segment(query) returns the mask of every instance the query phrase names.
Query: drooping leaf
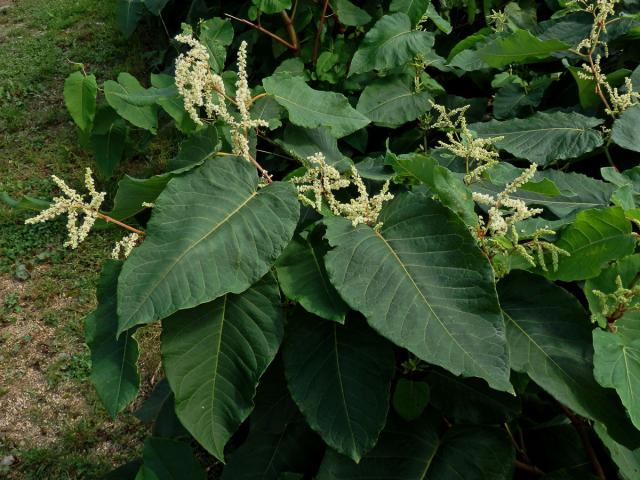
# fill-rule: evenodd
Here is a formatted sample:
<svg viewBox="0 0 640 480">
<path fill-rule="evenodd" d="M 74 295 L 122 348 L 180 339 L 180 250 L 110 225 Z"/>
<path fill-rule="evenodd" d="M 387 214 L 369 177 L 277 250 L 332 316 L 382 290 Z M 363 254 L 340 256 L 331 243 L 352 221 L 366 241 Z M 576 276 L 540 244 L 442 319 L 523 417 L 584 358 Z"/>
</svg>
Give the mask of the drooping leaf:
<svg viewBox="0 0 640 480">
<path fill-rule="evenodd" d="M 65 104 L 72 118 L 81 130 L 86 131 L 90 130 L 95 116 L 96 106 L 97 85 L 95 75 L 85 75 L 81 72 L 77 71 L 69 75 L 65 81 L 64 86 L 64 98 Z"/>
<path fill-rule="evenodd" d="M 365 25 L 371 21 L 371 16 L 364 10 L 355 5 L 349 0 L 336 0 L 335 5 L 336 12 L 342 24 L 349 26 L 358 26 Z"/>
<path fill-rule="evenodd" d="M 116 22 L 125 38 L 129 38 L 136 28 L 144 12 L 145 8 L 143 0 L 117 0 L 116 7 Z"/>
<path fill-rule="evenodd" d="M 142 211 L 146 208 L 142 203 L 153 203 L 173 176 L 172 174 L 162 174 L 143 179 L 132 177 L 125 175 L 119 182 L 114 201 L 114 208 L 109 212 L 109 216 L 118 220 L 123 220 L 131 217 Z M 97 223 L 96 225 L 102 225 Z"/>
<path fill-rule="evenodd" d="M 506 36 L 498 38 L 485 44 L 476 50 L 476 54 L 480 59 L 491 67 L 498 68 L 511 64 L 524 64 L 539 61 L 550 57 L 552 53 L 567 50 L 570 46 L 558 40 L 541 40 L 526 30 L 520 29 Z"/>
<path fill-rule="evenodd" d="M 391 418 L 382 434 L 377 446 L 358 464 L 330 449 L 326 453 L 317 476 L 318 480 L 388 479 L 459 480 L 507 480 L 512 478 L 515 453 L 511 443 L 503 432 L 497 428 L 456 426 L 447 431 L 443 437 L 439 439 L 438 430 L 439 417 L 428 414 L 410 423 L 403 422 L 395 418 Z"/>
<path fill-rule="evenodd" d="M 431 51 L 434 41 L 433 33 L 412 29 L 411 19 L 406 13 L 398 12 L 393 14 L 384 16 L 368 31 L 355 54 L 352 60 L 349 75 L 368 72 L 374 70 L 387 70 L 404 65 L 418 53 L 425 54 Z"/>
<path fill-rule="evenodd" d="M 241 294 L 227 294 L 213 301 L 188 310 L 182 310 L 163 320 L 162 351 L 163 365 L 168 379 L 175 396 L 176 412 L 182 423 L 196 440 L 206 449 L 220 460 L 224 461 L 224 447 L 231 436 L 251 412 L 258 381 L 276 354 L 283 336 L 283 323 L 278 286 L 269 273 L 265 278 Z"/>
<path fill-rule="evenodd" d="M 175 120 L 177 128 L 183 132 L 188 133 L 194 132 L 198 127 L 186 111 L 184 107 L 184 101 L 175 88 L 175 78 L 169 75 L 163 74 L 151 74 L 151 83 L 153 87 L 164 90 L 168 89 L 172 90 L 172 94 L 157 99 L 157 103 Z"/>
<path fill-rule="evenodd" d="M 333 249 L 326 256 L 326 267 L 332 282 L 344 300 L 353 308 L 362 312 L 371 326 L 381 334 L 424 360 L 441 366 L 457 375 L 476 376 L 485 379 L 494 389 L 510 391 L 508 359 L 503 320 L 499 310 L 491 267 L 479 250 L 466 225 L 452 212 L 422 194 L 409 193 L 399 195 L 384 208 L 378 220 L 383 224 L 380 232 L 361 224 L 354 228 L 348 220 L 341 218 L 324 219 L 328 229 L 326 235 Z"/>
<path fill-rule="evenodd" d="M 153 477 L 143 476 L 144 480 L 150 480 L 154 478 L 158 480 L 180 480 L 184 479 L 197 480 L 205 480 L 206 476 L 204 471 L 196 459 L 190 446 L 186 444 L 169 439 L 156 437 L 148 437 L 145 441 L 143 453 L 143 468 L 153 474 Z"/>
<path fill-rule="evenodd" d="M 307 311 L 326 319 L 342 323 L 349 308 L 340 297 L 328 278 L 324 264 L 324 257 L 329 247 L 322 237 L 322 229 L 316 228 L 310 232 L 302 232 L 294 237 L 277 261 L 276 266 L 280 286 L 287 297 L 292 300 L 299 302 Z"/>
<path fill-rule="evenodd" d="M 398 415 L 408 422 L 416 419 L 421 416 L 429 401 L 430 397 L 429 385 L 423 381 L 418 381 L 405 378 L 400 378 L 397 383 L 393 394 L 392 401 L 394 409 Z"/>
<path fill-rule="evenodd" d="M 607 261 L 614 260 L 633 253 L 635 246 L 631 224 L 625 217 L 624 212 L 619 206 L 610 208 L 586 210 L 578 213 L 574 222 L 562 231 L 558 240 L 555 244 L 569 252 L 571 256 L 562 256 L 559 261 L 557 270 L 548 273 L 549 279 L 568 281 L 588 279 L 597 276 Z"/>
<path fill-rule="evenodd" d="M 118 301 L 119 331 L 166 317 L 174 312 L 213 300 L 226 293 L 241 293 L 265 274 L 292 237 L 299 215 L 299 206 L 293 187 L 279 181 L 257 191 L 258 177 L 252 165 L 238 157 L 224 157 L 204 164 L 199 168 L 171 181 L 156 201 L 156 207 L 147 228 L 145 240 L 130 256 L 124 266 L 118 285 Z"/>
<path fill-rule="evenodd" d="M 605 424 L 614 439 L 626 445 L 640 446 L 640 434 L 630 423 L 618 398 L 612 390 L 602 388 L 595 380 L 593 374 L 593 351 L 589 317 L 576 298 L 560 287 L 524 271 L 514 271 L 498 284 L 500 300 L 504 313 L 511 356 L 511 366 L 514 370 L 528 374 L 531 379 L 558 401 L 580 415 Z"/>
<path fill-rule="evenodd" d="M 299 315 L 290 319 L 283 355 L 288 386 L 294 400 L 309 424 L 329 446 L 358 462 L 366 452 L 374 446 L 380 432 L 384 426 L 389 405 L 390 385 L 394 370 L 393 351 L 391 345 L 355 318 L 350 318 L 344 326 L 310 317 Z"/>
<path fill-rule="evenodd" d="M 132 332 L 127 332 L 116 339 L 117 327 L 117 301 L 116 297 L 117 281 L 122 265 L 121 261 L 108 261 L 103 268 L 97 289 L 98 303 L 97 309 L 85 318 L 86 342 L 91 352 L 92 365 L 91 370 L 91 379 L 102 402 L 109 414 L 114 417 L 128 405 L 137 395 L 140 381 L 137 368 L 138 350 L 137 342 L 132 336 Z"/>
<path fill-rule="evenodd" d="M 416 25 L 425 13 L 430 4 L 430 0 L 392 0 L 389 7 L 389 12 L 401 12 L 406 14 L 411 20 L 413 25 Z"/>
<path fill-rule="evenodd" d="M 505 150 L 518 158 L 526 159 L 542 165 L 547 165 L 558 160 L 575 158 L 589 152 L 602 145 L 603 141 L 602 134 L 593 128 L 603 123 L 601 119 L 593 117 L 589 117 L 576 113 L 552 112 L 554 113 L 538 112 L 527 118 L 502 121 L 493 120 L 489 122 L 471 124 L 470 128 L 482 137 L 492 137 L 503 136 L 504 139 L 495 143 L 499 148 Z"/>
<path fill-rule="evenodd" d="M 398 127 L 409 121 L 414 120 L 431 108 L 429 102 L 432 98 L 427 91 L 416 92 L 406 81 L 398 77 L 388 77 L 370 83 L 363 91 L 359 99 L 356 109 L 365 116 L 371 120 L 374 124 L 391 128 Z"/>
<path fill-rule="evenodd" d="M 292 6 L 292 0 L 252 0 L 252 3 L 257 7 L 264 13 L 269 14 L 278 13 L 283 10 L 290 9 Z"/>
<path fill-rule="evenodd" d="M 224 69 L 227 56 L 227 47 L 232 43 L 234 36 L 234 31 L 233 26 L 229 20 L 215 17 L 200 23 L 200 32 L 199 39 L 206 47 L 209 53 L 209 64 L 214 72 L 221 73 Z"/>
<path fill-rule="evenodd" d="M 263 79 L 263 85 L 267 93 L 274 96 L 275 100 L 286 109 L 289 115 L 289 120 L 295 125 L 307 128 L 326 127 L 334 137 L 341 138 L 358 130 L 370 123 L 369 119 L 350 106 L 346 97 L 339 93 L 315 90 L 308 86 L 302 77 L 291 77 L 280 74 Z"/>
<path fill-rule="evenodd" d="M 640 105 L 635 105 L 624 111 L 614 122 L 612 127 L 611 138 L 613 142 L 622 147 L 629 150 L 640 152 L 640 133 L 637 128 L 640 121 Z"/>
<path fill-rule="evenodd" d="M 154 104 L 158 96 L 150 96 L 148 102 L 140 102 L 139 96 L 145 97 L 146 90 L 142 87 L 136 78 L 125 72 L 118 74 L 118 82 L 109 80 L 104 83 L 104 91 L 107 102 L 117 113 L 132 124 L 138 127 L 155 133 L 157 129 L 157 110 Z"/>
<path fill-rule="evenodd" d="M 551 81 L 548 77 L 542 77 L 537 81 L 533 81 L 526 89 L 521 85 L 514 83 L 510 83 L 498 90 L 494 98 L 493 107 L 493 111 L 495 118 L 500 119 L 512 118 L 518 116 L 523 110 L 536 108 L 540 103 L 545 92 Z"/>
<path fill-rule="evenodd" d="M 49 200 L 42 199 L 24 195 L 18 199 L 13 198 L 4 191 L 0 191 L 0 200 L 11 208 L 19 210 L 36 211 L 40 211 L 49 207 L 51 203 Z"/>
<path fill-rule="evenodd" d="M 126 126 L 121 119 L 118 119 L 108 126 L 105 133 L 95 133 L 91 135 L 90 140 L 92 149 L 96 163 L 98 172 L 103 176 L 108 178 L 112 176 L 115 168 L 122 158 L 124 152 L 126 137 Z"/>
</svg>

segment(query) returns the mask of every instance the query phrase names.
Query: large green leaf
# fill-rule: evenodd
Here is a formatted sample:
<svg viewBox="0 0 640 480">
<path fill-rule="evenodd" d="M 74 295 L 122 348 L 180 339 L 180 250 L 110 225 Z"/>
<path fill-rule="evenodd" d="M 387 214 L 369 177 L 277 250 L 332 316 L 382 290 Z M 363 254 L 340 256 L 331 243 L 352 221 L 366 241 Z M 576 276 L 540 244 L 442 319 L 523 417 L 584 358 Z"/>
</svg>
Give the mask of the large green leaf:
<svg viewBox="0 0 640 480">
<path fill-rule="evenodd" d="M 165 111 L 169 115 L 175 120 L 176 127 L 183 132 L 188 133 L 194 132 L 198 127 L 186 111 L 184 107 L 184 101 L 175 87 L 175 77 L 164 74 L 151 74 L 151 83 L 153 87 L 166 92 L 170 91 L 172 93 L 157 99 L 157 104 L 161 106 Z"/>
<path fill-rule="evenodd" d="M 109 212 L 109 216 L 115 219 L 120 220 L 129 218 L 144 210 L 143 203 L 153 203 L 166 186 L 168 182 L 173 176 L 172 174 L 162 174 L 142 179 L 124 175 L 122 179 L 118 182 L 118 188 L 114 200 L 114 208 Z"/>
<path fill-rule="evenodd" d="M 143 0 L 145 5 L 149 11 L 155 15 L 160 15 L 160 14 L 168 2 L 170 0 Z"/>
<path fill-rule="evenodd" d="M 141 478 L 145 480 L 205 480 L 206 476 L 204 471 L 196 459 L 190 446 L 184 443 L 165 438 L 153 437 L 149 437 L 145 440 L 143 454 L 143 467 L 144 475 L 135 478 Z"/>
<path fill-rule="evenodd" d="M 181 309 L 192 307 L 213 300 L 226 293 L 240 293 L 264 276 L 292 237 L 299 215 L 299 205 L 292 185 L 278 182 L 257 190 L 258 177 L 253 166 L 240 157 L 225 157 L 206 163 L 195 170 L 172 180 L 158 198 L 143 244 L 136 248 L 125 264 L 118 284 L 118 300 L 119 332 L 138 324 L 148 323 L 165 317 Z"/>
<path fill-rule="evenodd" d="M 404 65 L 417 54 L 426 54 L 430 52 L 434 42 L 434 37 L 432 33 L 419 30 L 413 30 L 410 17 L 406 13 L 399 12 L 384 16 L 368 31 L 355 54 L 350 65 L 349 75 L 368 72 L 374 70 L 387 70 Z"/>
<path fill-rule="evenodd" d="M 308 86 L 302 77 L 278 74 L 263 80 L 263 85 L 267 93 L 274 96 L 275 100 L 287 110 L 291 122 L 296 125 L 307 128 L 325 127 L 329 129 L 333 136 L 340 138 L 355 132 L 370 123 L 369 119 L 353 108 L 349 103 L 346 97 L 340 93 L 315 90 Z"/>
<path fill-rule="evenodd" d="M 127 332 L 116 339 L 117 328 L 116 301 L 117 280 L 122 266 L 122 262 L 116 261 L 108 261 L 103 268 L 97 288 L 98 306 L 96 310 L 85 318 L 86 342 L 91 352 L 92 365 L 91 370 L 91 379 L 102 402 L 109 413 L 113 417 L 127 406 L 137 395 L 139 387 L 139 378 L 137 366 L 138 348 L 136 341 L 132 336 L 131 332 Z"/>
<path fill-rule="evenodd" d="M 227 56 L 227 49 L 232 42 L 234 37 L 234 31 L 233 26 L 229 20 L 215 17 L 199 23 L 200 31 L 199 39 L 206 47 L 209 53 L 209 64 L 214 72 L 221 73 L 224 69 Z"/>
<path fill-rule="evenodd" d="M 337 139 L 331 135 L 328 129 L 322 127 L 313 129 L 303 128 L 290 124 L 285 127 L 283 139 L 276 139 L 276 143 L 305 166 L 309 167 L 307 158 L 318 152 L 324 153 L 326 163 L 343 172 L 349 169 L 352 164 L 351 160 L 340 152 Z"/>
<path fill-rule="evenodd" d="M 601 387 L 595 380 L 593 374 L 593 352 L 590 321 L 586 312 L 575 298 L 562 288 L 535 275 L 521 271 L 515 271 L 499 283 L 498 290 L 507 326 L 507 334 L 511 355 L 511 367 L 517 371 L 527 373 L 530 378 L 557 400 L 578 414 L 606 425 L 613 438 L 622 443 L 634 447 L 640 445 L 640 434 L 630 423 L 619 400 L 613 391 Z"/>
<path fill-rule="evenodd" d="M 439 365 L 458 375 L 482 377 L 495 389 L 510 391 L 508 356 L 503 320 L 496 296 L 492 269 L 463 222 L 453 212 L 433 201 L 423 194 L 406 193 L 399 195 L 382 210 L 379 220 L 383 225 L 379 232 L 365 225 L 352 226 L 348 220 L 341 218 L 326 219 L 328 241 L 334 249 L 327 254 L 326 267 L 332 282 L 344 300 L 353 308 L 362 312 L 372 327 L 395 343 L 407 349 L 425 361 Z"/>
<path fill-rule="evenodd" d="M 270 14 L 277 13 L 283 10 L 292 8 L 292 0 L 252 0 L 252 3 L 260 9 L 264 13 Z"/>
<path fill-rule="evenodd" d="M 144 12 L 145 8 L 143 0 L 117 0 L 116 7 L 116 22 L 123 34 L 125 38 L 129 38 L 136 28 L 140 19 Z"/>
<path fill-rule="evenodd" d="M 370 83 L 361 94 L 356 109 L 377 125 L 393 128 L 398 127 L 409 121 L 414 120 L 431 108 L 429 102 L 432 96 L 426 91 L 416 92 L 405 80 L 399 77 L 388 77 Z"/>
<path fill-rule="evenodd" d="M 71 116 L 80 129 L 84 131 L 90 130 L 94 119 L 96 108 L 97 82 L 94 75 L 86 75 L 78 71 L 69 75 L 65 81 L 64 86 L 64 98 L 65 104 Z"/>
<path fill-rule="evenodd" d="M 163 365 L 171 387 L 175 394 L 176 412 L 182 423 L 197 441 L 220 460 L 224 460 L 224 447 L 229 439 L 253 409 L 253 399 L 259 379 L 275 356 L 283 336 L 283 324 L 278 286 L 269 273 L 264 279 L 241 294 L 228 294 L 213 301 L 188 310 L 181 310 L 163 321 L 162 348 Z"/>
<path fill-rule="evenodd" d="M 422 18 L 431 2 L 428 0 L 392 0 L 388 10 L 391 12 L 402 12 L 408 15 L 414 26 Z"/>
<path fill-rule="evenodd" d="M 604 427 L 600 424 L 595 424 L 595 431 L 611 454 L 612 459 L 618 467 L 620 477 L 624 480 L 635 480 L 640 478 L 640 448 L 631 450 L 616 442 L 609 436 Z"/>
<path fill-rule="evenodd" d="M 104 82 L 104 91 L 107 102 L 117 113 L 132 124 L 138 127 L 155 133 L 157 129 L 157 109 L 154 103 L 157 99 L 155 96 L 150 98 L 148 102 L 141 102 L 140 98 L 148 97 L 145 94 L 146 90 L 140 84 L 136 78 L 125 72 L 118 74 L 118 82 L 111 80 Z"/>
<path fill-rule="evenodd" d="M 322 232 L 321 228 L 316 228 L 311 232 L 302 232 L 294 237 L 277 261 L 276 266 L 280 286 L 287 297 L 298 302 L 308 311 L 323 318 L 342 323 L 349 308 L 342 300 L 329 280 L 324 264 L 324 256 L 329 249 L 322 237 Z"/>
<path fill-rule="evenodd" d="M 389 407 L 390 384 L 394 371 L 394 359 L 392 345 L 380 337 L 365 324 L 351 317 L 345 326 L 300 315 L 290 319 L 283 351 L 283 356 L 288 386 L 294 400 L 310 425 L 328 445 L 357 462 L 374 446 L 384 425 Z"/>
<path fill-rule="evenodd" d="M 640 152 L 640 133 L 638 130 L 638 125 L 640 121 L 640 105 L 636 105 L 629 108 L 621 114 L 619 118 L 615 120 L 612 127 L 611 138 L 613 142 L 626 149 L 638 152 Z"/>
<path fill-rule="evenodd" d="M 578 213 L 574 222 L 562 231 L 556 245 L 568 251 L 570 256 L 562 256 L 559 261 L 557 270 L 548 273 L 549 278 L 556 280 L 570 281 L 587 279 L 597 276 L 606 262 L 620 258 L 633 252 L 635 247 L 631 224 L 625 217 L 624 212 L 619 206 L 610 208 L 586 210 Z"/>
<path fill-rule="evenodd" d="M 528 30 L 515 30 L 517 31 L 484 44 L 476 50 L 476 54 L 480 59 L 491 67 L 498 68 L 515 63 L 530 63 L 542 60 L 551 56 L 552 53 L 569 49 L 569 45 L 554 39 L 542 40 L 532 35 Z"/>
<path fill-rule="evenodd" d="M 446 432 L 443 437 L 439 438 L 439 418 L 428 414 L 415 421 L 408 423 L 391 418 L 381 436 L 378 445 L 358 464 L 328 449 L 317 476 L 318 480 L 385 479 L 412 480 L 508 480 L 512 479 L 515 454 L 512 444 L 501 429 L 487 427 L 477 427 L 455 426 Z"/>
<path fill-rule="evenodd" d="M 358 26 L 365 25 L 371 21 L 372 17 L 364 10 L 355 5 L 349 0 L 335 0 L 335 10 L 342 24 L 350 26 Z"/>
<path fill-rule="evenodd" d="M 518 158 L 523 158 L 542 165 L 546 165 L 558 160 L 575 158 L 589 152 L 602 145 L 603 141 L 602 134 L 593 128 L 601 124 L 603 120 L 593 117 L 589 117 L 576 113 L 566 113 L 557 111 L 552 113 L 539 112 L 527 118 L 502 121 L 493 120 L 489 122 L 471 124 L 470 128 L 483 137 L 503 136 L 504 139 L 495 143 L 499 148 L 505 150 Z"/>
</svg>

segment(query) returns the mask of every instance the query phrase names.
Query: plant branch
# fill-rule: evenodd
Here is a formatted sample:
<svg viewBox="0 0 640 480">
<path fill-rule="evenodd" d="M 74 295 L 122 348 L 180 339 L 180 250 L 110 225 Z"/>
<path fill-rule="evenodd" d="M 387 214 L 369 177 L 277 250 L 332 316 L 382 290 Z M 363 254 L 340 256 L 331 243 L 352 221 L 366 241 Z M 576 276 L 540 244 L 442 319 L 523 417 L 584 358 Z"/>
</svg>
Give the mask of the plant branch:
<svg viewBox="0 0 640 480">
<path fill-rule="evenodd" d="M 606 480 L 606 476 L 597 456 L 589 437 L 589 433 L 585 425 L 584 420 L 562 404 L 560 405 L 565 414 L 569 419 L 578 433 L 584 448 L 591 462 L 595 475 L 601 480 Z"/>
<path fill-rule="evenodd" d="M 95 214 L 100 218 L 109 223 L 112 223 L 141 236 L 145 236 L 145 232 L 141 230 L 135 228 L 109 216 L 98 212 Z"/>
<path fill-rule="evenodd" d="M 321 37 L 322 32 L 326 19 L 326 13 L 329 6 L 329 0 L 324 0 L 324 4 L 323 4 L 321 16 L 319 21 L 315 38 L 313 53 L 312 58 L 312 63 L 315 68 L 317 61 L 319 53 Z"/>
<path fill-rule="evenodd" d="M 296 39 L 296 43 L 290 43 L 278 35 L 270 31 L 258 24 L 255 24 L 247 20 L 236 17 L 227 13 L 225 13 L 226 16 L 232 19 L 242 23 L 251 27 L 270 37 L 275 41 L 292 50 L 297 53 L 299 49 L 297 42 L 297 36 Z M 286 16 L 286 11 L 282 13 Z"/>
<path fill-rule="evenodd" d="M 532 465 L 516 460 L 515 460 L 514 464 L 516 468 L 536 476 L 544 476 L 546 473 L 534 465 Z"/>
<path fill-rule="evenodd" d="M 296 56 L 299 52 L 300 47 L 298 38 L 297 33 L 294 26 L 292 18 L 288 15 L 286 11 L 283 10 L 281 13 L 281 16 L 290 39 L 290 47 L 293 51 Z"/>
</svg>

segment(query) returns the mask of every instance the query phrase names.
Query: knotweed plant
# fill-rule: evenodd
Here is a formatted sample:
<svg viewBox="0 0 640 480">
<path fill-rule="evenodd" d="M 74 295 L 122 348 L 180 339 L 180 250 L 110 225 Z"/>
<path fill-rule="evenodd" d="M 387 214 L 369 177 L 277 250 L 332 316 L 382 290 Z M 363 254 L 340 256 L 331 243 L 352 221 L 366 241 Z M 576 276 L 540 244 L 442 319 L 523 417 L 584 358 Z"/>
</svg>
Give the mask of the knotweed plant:
<svg viewBox="0 0 640 480">
<path fill-rule="evenodd" d="M 616 276 L 615 283 L 616 289 L 609 294 L 597 289 L 592 290 L 593 295 L 598 299 L 600 306 L 600 310 L 592 313 L 592 320 L 596 323 L 601 323 L 604 319 L 608 328 L 615 331 L 615 322 L 619 319 L 626 313 L 636 312 L 640 311 L 640 286 L 638 283 L 640 280 L 640 273 L 639 272 L 626 288 L 620 275 Z"/>
</svg>

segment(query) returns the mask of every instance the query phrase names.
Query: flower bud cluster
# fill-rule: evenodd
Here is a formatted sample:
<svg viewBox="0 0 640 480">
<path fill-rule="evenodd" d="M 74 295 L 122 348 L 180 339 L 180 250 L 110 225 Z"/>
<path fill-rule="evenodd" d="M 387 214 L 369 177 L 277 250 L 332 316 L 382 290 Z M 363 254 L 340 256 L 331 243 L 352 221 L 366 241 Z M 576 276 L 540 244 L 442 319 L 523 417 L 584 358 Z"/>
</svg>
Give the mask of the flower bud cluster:
<svg viewBox="0 0 640 480">
<path fill-rule="evenodd" d="M 85 174 L 85 184 L 90 198 L 87 202 L 78 192 L 70 187 L 61 179 L 52 174 L 52 179 L 62 192 L 62 196 L 54 197 L 51 205 L 36 216 L 25 220 L 26 224 L 41 223 L 55 218 L 63 214 L 67 215 L 67 225 L 68 239 L 64 245 L 75 249 L 87 237 L 97 218 L 100 207 L 106 195 L 104 192 L 97 192 L 92 175 L 91 169 L 87 168 Z M 82 220 L 80 223 L 80 215 L 82 215 Z"/>
<path fill-rule="evenodd" d="M 139 234 L 135 233 L 131 233 L 123 238 L 115 244 L 114 248 L 112 251 L 111 256 L 113 259 L 126 258 L 128 257 L 140 239 Z"/>
</svg>

